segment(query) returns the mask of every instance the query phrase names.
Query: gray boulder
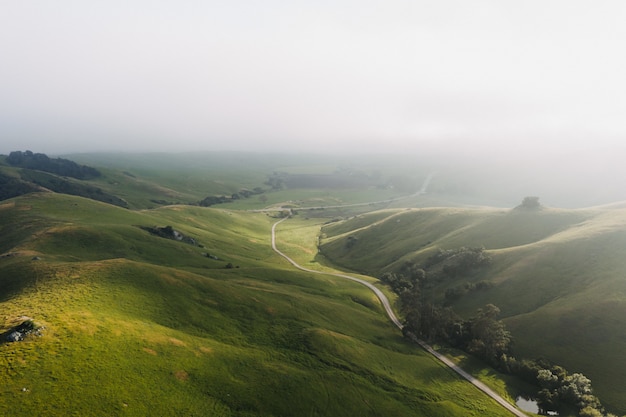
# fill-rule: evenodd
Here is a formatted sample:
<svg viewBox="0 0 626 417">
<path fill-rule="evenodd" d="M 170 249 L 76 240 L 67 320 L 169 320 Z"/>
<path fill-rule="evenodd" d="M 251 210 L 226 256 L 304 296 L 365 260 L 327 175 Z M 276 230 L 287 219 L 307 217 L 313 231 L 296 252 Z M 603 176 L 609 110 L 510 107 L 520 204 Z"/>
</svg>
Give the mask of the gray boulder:
<svg viewBox="0 0 626 417">
<path fill-rule="evenodd" d="M 15 331 L 13 331 L 6 336 L 6 340 L 9 342 L 17 342 L 23 340 L 23 336 L 21 332 Z"/>
</svg>

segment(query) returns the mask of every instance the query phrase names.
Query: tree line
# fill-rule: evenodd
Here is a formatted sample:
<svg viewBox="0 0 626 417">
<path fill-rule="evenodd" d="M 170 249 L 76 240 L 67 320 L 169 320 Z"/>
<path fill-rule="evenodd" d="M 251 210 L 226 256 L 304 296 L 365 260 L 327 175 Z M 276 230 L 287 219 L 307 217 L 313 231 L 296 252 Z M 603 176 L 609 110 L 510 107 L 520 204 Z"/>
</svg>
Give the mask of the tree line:
<svg viewBox="0 0 626 417">
<path fill-rule="evenodd" d="M 203 199 L 197 203 L 200 206 L 205 207 L 209 207 L 213 205 L 227 203 L 246 198 L 249 198 L 255 195 L 262 195 L 266 191 L 260 187 L 256 187 L 252 190 L 242 189 L 235 193 L 232 193 L 230 196 L 226 195 L 218 195 L 208 196 Z M 262 199 L 263 200 L 267 199 L 265 196 L 261 196 L 266 198 Z"/>
<path fill-rule="evenodd" d="M 96 169 L 85 165 L 79 165 L 73 161 L 61 158 L 50 158 L 46 155 L 42 153 L 34 153 L 28 150 L 24 152 L 20 151 L 12 151 L 6 159 L 7 163 L 13 166 L 52 173 L 58 175 L 83 180 L 97 178 L 102 174 Z"/>
</svg>

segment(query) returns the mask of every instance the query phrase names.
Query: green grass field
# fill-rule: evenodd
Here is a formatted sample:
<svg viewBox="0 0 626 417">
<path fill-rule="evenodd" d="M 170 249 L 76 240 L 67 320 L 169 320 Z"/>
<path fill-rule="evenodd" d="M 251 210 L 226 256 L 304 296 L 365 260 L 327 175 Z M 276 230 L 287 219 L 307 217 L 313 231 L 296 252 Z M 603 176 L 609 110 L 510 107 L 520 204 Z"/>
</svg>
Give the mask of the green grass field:
<svg viewBox="0 0 626 417">
<path fill-rule="evenodd" d="M 275 219 L 263 213 L 248 213 L 215 208 L 169 206 L 154 210 L 132 211 L 77 197 L 38 192 L 0 203 L 0 302 L 2 331 L 7 331 L 26 316 L 43 326 L 42 335 L 0 345 L 0 408 L 14 415 L 58 415 L 313 416 L 485 416 L 507 416 L 505 411 L 415 346 L 406 343 L 367 289 L 340 279 L 297 271 L 270 250 L 270 228 Z M 278 243 L 291 253 L 303 253 L 297 260 L 327 268 L 315 260 L 314 220 L 300 220 L 282 229 Z M 152 235 L 138 226 L 168 226 L 196 240 L 201 247 Z"/>
</svg>

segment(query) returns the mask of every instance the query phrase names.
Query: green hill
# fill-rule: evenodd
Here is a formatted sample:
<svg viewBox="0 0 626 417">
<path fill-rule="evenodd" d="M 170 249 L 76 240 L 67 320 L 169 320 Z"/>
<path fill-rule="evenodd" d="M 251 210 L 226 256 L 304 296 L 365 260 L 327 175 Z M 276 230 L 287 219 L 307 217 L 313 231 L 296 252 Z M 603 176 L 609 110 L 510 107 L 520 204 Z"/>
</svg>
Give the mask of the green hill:
<svg viewBox="0 0 626 417">
<path fill-rule="evenodd" d="M 85 197 L 132 209 L 150 209 L 174 204 L 210 206 L 226 205 L 230 209 L 258 209 L 287 203 L 293 207 L 325 206 L 385 200 L 417 191 L 426 175 L 424 168 L 415 169 L 413 160 L 396 156 L 309 155 L 291 154 L 265 154 L 236 152 L 160 153 L 135 154 L 117 153 L 74 154 L 61 158 L 50 158 L 44 154 L 16 151 L 7 156 L 0 155 L 0 201 L 35 191 L 49 191 Z M 335 209 L 333 214 L 326 210 L 323 216 L 344 215 L 355 211 Z"/>
<path fill-rule="evenodd" d="M 32 193 L 0 203 L 0 332 L 4 338 L 0 346 L 1 408 L 13 415 L 72 415 L 299 416 L 303 415 L 336 416 L 508 416 L 505 411 L 415 346 L 408 344 L 385 316 L 373 293 L 353 282 L 297 271 L 270 250 L 270 230 L 273 219 L 266 215 L 198 207 L 170 206 L 154 210 L 134 211 L 74 196 L 51 193 Z M 19 342 L 5 342 L 7 336 L 25 321 L 39 328 Z M 161 235 L 150 230 L 167 230 Z"/>
<path fill-rule="evenodd" d="M 349 269 L 380 276 L 384 272 L 400 271 L 407 261 L 422 266 L 439 250 L 457 249 L 463 247 L 483 247 L 491 258 L 491 266 L 464 273 L 441 275 L 434 281 L 428 281 L 427 296 L 452 306 L 459 313 L 468 317 L 485 304 L 492 303 L 500 307 L 504 321 L 514 336 L 514 355 L 521 357 L 535 358 L 544 357 L 574 372 L 581 372 L 591 378 L 596 393 L 607 407 L 620 413 L 626 413 L 626 399 L 623 394 L 623 376 L 626 372 L 626 360 L 623 353 L 626 348 L 626 258 L 622 253 L 626 245 L 626 210 L 618 205 L 588 209 L 570 210 L 546 209 L 526 210 L 435 208 L 384 211 L 358 216 L 348 220 L 327 225 L 323 229 L 321 251 L 332 262 Z M 475 284 L 481 281 L 490 283 L 477 290 Z"/>
</svg>

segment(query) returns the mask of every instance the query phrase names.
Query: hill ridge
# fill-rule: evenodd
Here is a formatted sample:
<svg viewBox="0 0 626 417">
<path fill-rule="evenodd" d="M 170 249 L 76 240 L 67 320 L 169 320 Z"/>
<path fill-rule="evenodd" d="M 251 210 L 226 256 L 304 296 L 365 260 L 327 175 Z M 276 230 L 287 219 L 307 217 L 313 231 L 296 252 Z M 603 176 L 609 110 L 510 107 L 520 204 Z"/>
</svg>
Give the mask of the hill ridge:
<svg viewBox="0 0 626 417">
<path fill-rule="evenodd" d="M 420 266 L 439 249 L 453 249 L 463 247 L 483 247 L 493 260 L 489 268 L 432 282 L 425 295 L 439 302 L 445 302 L 467 316 L 489 302 L 499 306 L 505 321 L 510 327 L 516 341 L 514 349 L 522 357 L 545 357 L 572 369 L 580 370 L 591 378 L 598 395 L 606 405 L 617 410 L 626 410 L 626 404 L 614 375 L 615 368 L 626 372 L 626 363 L 621 353 L 626 347 L 626 319 L 622 313 L 626 308 L 626 283 L 620 271 L 626 270 L 626 258 L 620 252 L 626 245 L 626 210 L 621 208 L 599 209 L 546 209 L 534 212 L 515 212 L 499 209 L 482 210 L 457 208 L 400 211 L 397 217 L 369 228 L 353 219 L 324 226 L 323 233 L 332 237 L 340 228 L 343 237 L 336 239 L 321 239 L 320 249 L 323 255 L 340 267 L 380 277 L 385 271 L 399 273 L 407 262 Z M 490 282 L 491 287 L 463 295 L 457 299 L 446 298 L 445 293 L 481 281 Z M 586 356 L 591 354 L 590 345 L 604 360 L 591 364 Z M 577 332 L 567 332 L 576 318 Z M 354 233 L 350 233 L 350 223 L 356 224 Z M 354 244 L 349 244 L 347 236 L 353 236 Z M 535 323 L 539 318 L 544 325 Z M 571 346 L 581 346 L 578 351 Z M 580 316 L 582 310 L 588 316 Z"/>
</svg>

